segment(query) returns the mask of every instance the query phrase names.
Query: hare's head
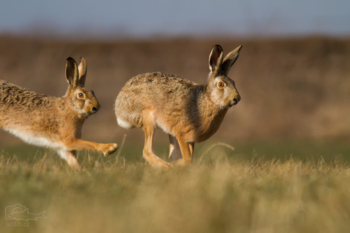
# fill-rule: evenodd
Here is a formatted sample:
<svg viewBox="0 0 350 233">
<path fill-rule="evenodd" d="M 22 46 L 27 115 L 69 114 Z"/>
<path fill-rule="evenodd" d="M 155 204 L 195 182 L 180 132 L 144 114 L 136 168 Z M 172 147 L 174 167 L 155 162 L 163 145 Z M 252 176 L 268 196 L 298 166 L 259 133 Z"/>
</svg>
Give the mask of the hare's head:
<svg viewBox="0 0 350 233">
<path fill-rule="evenodd" d="M 234 81 L 227 76 L 232 66 L 238 58 L 242 46 L 237 47 L 236 49 L 232 51 L 223 59 L 223 51 L 221 45 L 215 45 L 212 50 L 209 57 L 209 67 L 210 71 L 208 79 L 207 88 L 207 92 L 210 96 L 211 100 L 218 105 L 223 108 L 230 107 L 237 104 L 241 98 L 236 88 Z"/>
<path fill-rule="evenodd" d="M 73 58 L 69 57 L 66 62 L 66 78 L 69 84 L 68 91 L 67 89 L 66 97 L 72 109 L 73 109 L 78 113 L 84 115 L 90 115 L 95 113 L 99 110 L 100 106 L 95 96 L 93 91 L 85 88 L 84 87 L 87 71 L 86 62 L 84 58 L 81 58 L 81 62 L 78 68 L 77 64 Z"/>
</svg>

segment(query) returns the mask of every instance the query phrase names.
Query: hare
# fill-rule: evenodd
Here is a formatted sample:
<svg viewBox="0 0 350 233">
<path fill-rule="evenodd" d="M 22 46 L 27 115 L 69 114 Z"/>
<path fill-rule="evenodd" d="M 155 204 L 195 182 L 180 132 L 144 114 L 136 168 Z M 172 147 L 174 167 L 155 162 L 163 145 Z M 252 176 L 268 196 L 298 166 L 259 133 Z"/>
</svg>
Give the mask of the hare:
<svg viewBox="0 0 350 233">
<path fill-rule="evenodd" d="M 157 72 L 141 74 L 130 79 L 121 90 L 115 101 L 115 112 L 118 124 L 122 127 L 128 129 L 136 126 L 144 131 L 145 137 L 145 143 L 143 151 L 143 157 L 152 167 L 171 167 L 172 165 L 166 162 L 155 155 L 152 149 L 152 142 L 155 129 L 159 127 L 164 131 L 169 134 L 170 148 L 169 155 L 170 160 L 176 160 L 175 165 L 190 165 L 192 162 L 192 157 L 195 143 L 204 141 L 211 137 L 218 129 L 228 109 L 239 102 L 241 98 L 235 86 L 234 81 L 227 76 L 230 69 L 237 59 L 241 50 L 242 46 L 238 47 L 223 58 L 223 51 L 220 45 L 215 45 L 212 50 L 209 57 L 209 67 L 210 71 L 206 85 L 200 85 L 188 80 L 179 77 L 175 75 Z"/>
<path fill-rule="evenodd" d="M 81 140 L 81 132 L 84 121 L 91 115 L 95 113 L 99 110 L 100 106 L 94 94 L 94 92 L 84 87 L 87 72 L 86 61 L 82 57 L 79 67 L 73 58 L 69 57 L 66 62 L 66 78 L 69 84 L 66 94 L 62 97 L 56 97 L 39 94 L 4 81 L 0 79 L 0 127 L 20 138 L 24 141 L 30 144 L 51 148 L 57 151 L 61 158 L 65 159 L 70 166 L 79 169 L 80 167 L 76 157 L 76 150 L 89 150 L 104 153 L 105 157 L 117 150 L 117 144 L 102 144 Z"/>
</svg>

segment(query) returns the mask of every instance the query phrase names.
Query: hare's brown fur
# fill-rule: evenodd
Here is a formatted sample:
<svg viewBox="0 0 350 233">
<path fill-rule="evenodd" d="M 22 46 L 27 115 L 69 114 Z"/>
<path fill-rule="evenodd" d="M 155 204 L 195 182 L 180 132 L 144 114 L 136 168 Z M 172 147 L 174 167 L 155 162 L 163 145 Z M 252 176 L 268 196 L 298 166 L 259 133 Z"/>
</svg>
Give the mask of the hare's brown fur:
<svg viewBox="0 0 350 233">
<path fill-rule="evenodd" d="M 0 80 L 0 112 L 6 112 L 6 114 L 0 114 L 0 125 L 31 125 L 31 128 L 35 131 L 39 131 L 44 134 L 46 132 L 58 133 L 60 126 L 64 125 L 63 119 L 57 119 L 61 114 L 57 112 L 61 111 L 65 111 L 66 107 L 63 99 L 44 95 L 36 93 L 7 82 Z M 51 115 L 57 117 L 52 118 Z M 24 114 L 27 117 L 23 117 Z"/>
<path fill-rule="evenodd" d="M 226 76 L 230 68 L 237 58 L 239 53 L 240 47 L 233 51 L 223 60 L 222 50 L 220 46 L 214 46 L 213 50 L 210 56 L 210 72 L 207 85 L 200 85 L 188 80 L 183 79 L 175 75 L 158 72 L 142 74 L 132 78 L 124 86 L 118 96 L 115 103 L 115 111 L 117 118 L 118 124 L 126 128 L 137 127 L 143 129 L 145 136 L 144 158 L 153 166 L 169 166 L 169 164 L 155 156 L 152 150 L 152 140 L 155 128 L 159 127 L 169 134 L 170 146 L 170 155 L 171 159 L 176 160 L 182 157 L 184 159 L 177 162 L 181 164 L 191 164 L 195 142 L 201 142 L 212 136 L 218 129 L 229 107 L 237 103 L 240 98 L 233 81 Z M 215 87 L 220 82 L 224 83 L 226 89 Z"/>
<path fill-rule="evenodd" d="M 0 80 L 0 112 L 6 112 L 6 114 L 0 114 L 0 125 L 4 127 L 5 130 L 11 131 L 16 130 L 36 132 L 36 135 L 44 137 L 50 135 L 51 141 L 58 141 L 62 139 L 70 138 L 69 135 L 73 135 L 76 137 L 80 137 L 82 125 L 87 117 L 83 116 L 78 117 L 74 116 L 73 110 L 67 106 L 67 98 L 63 97 L 56 97 L 39 94 L 29 90 L 22 88 L 10 83 Z M 62 116 L 66 116 L 63 119 Z"/>
<path fill-rule="evenodd" d="M 67 61 L 67 79 L 70 85 L 65 96 L 61 97 L 56 97 L 39 94 L 4 81 L 0 79 L 0 127 L 19 137 L 23 140 L 31 144 L 47 147 L 57 150 L 61 157 L 66 160 L 72 166 L 78 168 L 79 165 L 76 159 L 76 154 L 75 150 L 91 150 L 104 153 L 106 156 L 117 149 L 117 144 L 102 144 L 80 140 L 82 127 L 85 120 L 92 114 L 98 111 L 99 104 L 93 92 L 83 87 L 86 76 L 86 65 L 83 58 L 80 68 L 80 77 L 78 77 L 78 69 L 74 60 L 70 58 Z M 80 93 L 83 97 L 77 97 Z"/>
<path fill-rule="evenodd" d="M 200 142 L 206 140 L 216 132 L 226 113 L 228 108 L 219 108 L 211 102 L 206 91 L 206 86 L 197 84 L 188 80 L 183 79 L 175 75 L 157 72 L 158 73 L 148 73 L 139 75 L 129 80 L 125 85 L 120 93 L 116 102 L 116 115 L 121 118 L 140 128 L 143 127 L 144 108 L 155 115 L 155 123 L 159 126 L 166 132 L 172 135 L 180 134 L 186 142 Z"/>
</svg>

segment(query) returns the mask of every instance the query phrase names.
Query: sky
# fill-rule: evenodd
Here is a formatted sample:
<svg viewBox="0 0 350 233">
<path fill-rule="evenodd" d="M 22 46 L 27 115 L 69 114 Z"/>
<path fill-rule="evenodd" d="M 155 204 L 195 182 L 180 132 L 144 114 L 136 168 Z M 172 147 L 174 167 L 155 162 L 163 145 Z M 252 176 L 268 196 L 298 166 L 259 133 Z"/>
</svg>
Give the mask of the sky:
<svg viewBox="0 0 350 233">
<path fill-rule="evenodd" d="M 137 0 L 115 1 L 107 0 L 61 0 L 57 1 L 43 0 L 1 0 L 0 15 L 0 34 L 27 34 L 41 36 L 48 36 L 52 35 L 67 38 L 73 36 L 102 39 L 107 38 L 130 37 L 151 37 L 156 35 L 171 36 L 206 36 L 213 37 L 222 35 L 246 37 L 304 36 L 313 35 L 350 36 L 350 0 L 218 0 L 214 1 L 204 0 Z"/>
</svg>

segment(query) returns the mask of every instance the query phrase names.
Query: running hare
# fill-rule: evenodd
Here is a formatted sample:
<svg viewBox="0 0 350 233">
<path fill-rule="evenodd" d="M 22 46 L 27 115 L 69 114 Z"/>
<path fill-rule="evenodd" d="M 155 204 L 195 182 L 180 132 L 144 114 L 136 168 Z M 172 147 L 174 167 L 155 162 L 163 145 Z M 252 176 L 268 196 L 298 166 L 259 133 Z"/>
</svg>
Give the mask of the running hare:
<svg viewBox="0 0 350 233">
<path fill-rule="evenodd" d="M 194 150 L 194 143 L 204 141 L 213 135 L 218 129 L 228 109 L 239 102 L 241 98 L 235 86 L 235 82 L 226 76 L 238 57 L 242 46 L 238 47 L 223 58 L 223 51 L 220 45 L 215 45 L 212 50 L 209 57 L 209 67 L 210 71 L 207 84 L 200 85 L 188 80 L 183 79 L 175 75 L 163 73 L 148 73 L 139 75 L 130 79 L 122 89 L 117 98 L 115 104 L 115 111 L 118 123 L 121 127 L 128 128 L 132 128 L 136 126 L 144 131 L 145 137 L 145 143 L 143 151 L 143 157 L 152 167 L 167 167 L 171 165 L 155 155 L 152 149 L 152 143 L 154 132 L 157 126 L 169 134 L 170 146 L 169 158 L 172 160 L 178 160 L 176 164 L 183 165 L 187 165 L 191 164 Z"/>
<path fill-rule="evenodd" d="M 100 106 L 95 96 L 93 91 L 84 88 L 87 71 L 85 58 L 81 58 L 81 62 L 79 68 L 73 58 L 68 58 L 66 62 L 66 76 L 69 86 L 65 96 L 61 97 L 48 96 L 36 93 L 7 82 L 0 80 L 0 127 L 25 141 L 27 143 L 51 148 L 57 151 L 61 157 L 67 161 L 69 165 L 76 168 L 80 167 L 76 158 L 76 150 L 90 150 L 103 153 L 106 156 L 117 150 L 117 144 L 102 144 L 86 141 L 80 139 L 82 127 L 84 122 L 90 115 L 95 113 L 99 110 Z"/>
</svg>

